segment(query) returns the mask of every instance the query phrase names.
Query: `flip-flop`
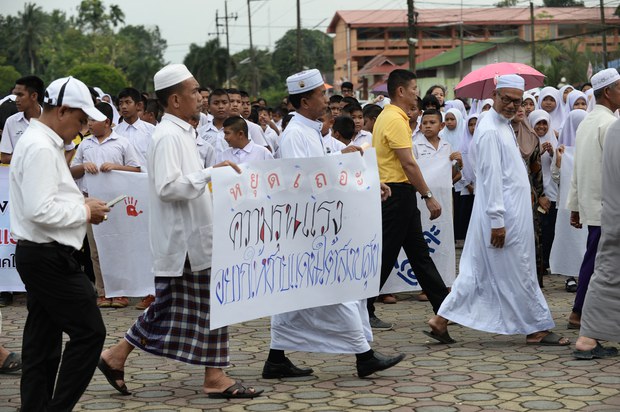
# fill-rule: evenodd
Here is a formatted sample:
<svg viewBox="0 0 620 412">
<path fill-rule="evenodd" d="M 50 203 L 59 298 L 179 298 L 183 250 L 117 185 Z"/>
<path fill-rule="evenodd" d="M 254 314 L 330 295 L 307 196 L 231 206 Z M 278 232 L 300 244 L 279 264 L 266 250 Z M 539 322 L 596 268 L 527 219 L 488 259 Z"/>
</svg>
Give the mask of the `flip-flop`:
<svg viewBox="0 0 620 412">
<path fill-rule="evenodd" d="M 128 390 L 125 383 L 122 385 L 118 385 L 117 380 L 124 380 L 124 371 L 120 370 L 113 369 L 100 357 L 97 367 L 102 373 L 105 377 L 110 385 L 120 393 L 125 396 L 132 394 Z"/>
<path fill-rule="evenodd" d="M 550 346 L 566 346 L 570 345 L 570 341 L 567 340 L 567 342 L 563 344 L 559 342 L 563 337 L 553 332 L 549 331 L 540 341 L 530 342 L 526 341 L 527 345 Z"/>
<path fill-rule="evenodd" d="M 424 334 L 429 337 L 441 343 L 446 344 L 452 344 L 457 342 L 449 336 L 447 329 L 444 333 L 440 334 L 436 334 L 432 331 L 423 331 Z"/>
<path fill-rule="evenodd" d="M 9 373 L 20 370 L 22 367 L 22 363 L 21 358 L 16 352 L 11 352 L 7 357 L 0 368 L 0 373 Z"/>
<path fill-rule="evenodd" d="M 597 358 L 604 358 L 613 357 L 618 355 L 618 349 L 614 347 L 603 347 L 598 341 L 597 344 L 593 349 L 589 350 L 574 350 L 573 355 L 576 359 L 585 360 L 589 360 Z"/>
<path fill-rule="evenodd" d="M 234 382 L 236 383 L 221 392 L 212 392 L 207 394 L 209 398 L 220 399 L 245 399 L 252 398 L 260 396 L 263 392 L 263 390 L 255 390 L 251 387 L 245 387 L 239 382 Z"/>
</svg>

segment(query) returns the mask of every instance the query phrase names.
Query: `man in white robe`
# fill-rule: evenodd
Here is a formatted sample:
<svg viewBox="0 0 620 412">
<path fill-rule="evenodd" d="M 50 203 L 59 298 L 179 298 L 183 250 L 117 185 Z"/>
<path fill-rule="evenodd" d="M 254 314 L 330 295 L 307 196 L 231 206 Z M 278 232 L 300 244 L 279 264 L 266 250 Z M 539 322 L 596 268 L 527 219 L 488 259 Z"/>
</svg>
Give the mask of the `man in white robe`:
<svg viewBox="0 0 620 412">
<path fill-rule="evenodd" d="M 473 137 L 477 159 L 475 170 L 477 184 L 472 216 L 460 262 L 460 271 L 451 291 L 439 310 L 439 315 L 467 327 L 496 334 L 527 334 L 527 344 L 556 345 L 569 345 L 569 341 L 548 330 L 554 327 L 554 322 L 544 297 L 537 283 L 530 182 L 510 122 L 522 101 L 525 80 L 517 75 L 499 76 L 493 98 L 494 106 L 479 123 Z"/>
<path fill-rule="evenodd" d="M 289 350 L 328 353 L 351 353 L 356 354 L 358 377 L 364 377 L 381 370 L 394 366 L 404 358 L 403 354 L 389 357 L 373 351 L 368 342 L 372 340 L 372 333 L 364 300 L 294 311 L 272 316 L 271 323 L 271 348 L 261 376 L 266 379 L 312 375 L 313 369 L 297 367 L 286 357 L 284 351 Z M 287 80 L 290 101 L 295 107 L 296 113 L 281 136 L 280 151 L 282 158 L 297 158 L 318 157 L 326 155 L 321 133 L 322 125 L 317 119 L 323 115 L 327 106 L 323 79 L 319 70 L 313 69 L 290 76 Z M 360 147 L 348 146 L 335 154 L 360 151 Z"/>
</svg>

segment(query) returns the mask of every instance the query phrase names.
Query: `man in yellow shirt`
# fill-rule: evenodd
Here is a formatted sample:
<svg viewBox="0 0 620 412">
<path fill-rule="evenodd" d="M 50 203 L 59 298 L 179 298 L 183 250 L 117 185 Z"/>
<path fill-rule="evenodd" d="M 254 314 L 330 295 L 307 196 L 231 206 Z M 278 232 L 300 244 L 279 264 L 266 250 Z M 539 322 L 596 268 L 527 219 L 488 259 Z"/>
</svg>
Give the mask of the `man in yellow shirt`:
<svg viewBox="0 0 620 412">
<path fill-rule="evenodd" d="M 391 100 L 378 117 L 373 129 L 373 145 L 376 150 L 380 180 L 391 188 L 392 195 L 382 203 L 383 239 L 381 278 L 381 287 L 385 283 L 394 265 L 401 247 L 404 249 L 413 270 L 423 290 L 427 295 L 436 314 L 447 294 L 448 290 L 429 254 L 428 247 L 422 233 L 420 214 L 415 197 L 416 190 L 426 202 L 432 220 L 441 215 L 441 206 L 433 196 L 426 183 L 412 152 L 412 134 L 407 113 L 417 106 L 417 83 L 415 74 L 406 70 L 395 70 L 390 73 L 388 80 L 388 93 Z M 423 333 L 443 343 L 454 343 L 447 330 L 447 320 L 436 315 L 428 321 L 432 331 Z M 370 298 L 367 303 L 371 326 L 386 329 L 392 327 L 389 323 L 381 321 L 375 314 L 374 298 Z"/>
</svg>

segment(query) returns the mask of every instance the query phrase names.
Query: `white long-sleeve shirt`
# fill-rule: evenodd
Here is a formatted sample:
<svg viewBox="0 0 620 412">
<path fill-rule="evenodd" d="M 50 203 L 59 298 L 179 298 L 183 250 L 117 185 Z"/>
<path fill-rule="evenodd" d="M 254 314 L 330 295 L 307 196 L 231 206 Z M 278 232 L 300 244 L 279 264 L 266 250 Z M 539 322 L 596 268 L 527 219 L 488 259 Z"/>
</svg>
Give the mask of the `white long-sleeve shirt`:
<svg viewBox="0 0 620 412">
<path fill-rule="evenodd" d="M 134 147 L 135 151 L 139 158 L 142 171 L 146 172 L 146 161 L 148 149 L 152 142 L 152 136 L 155 126 L 149 123 L 145 122 L 138 118 L 132 125 L 126 122 L 122 122 L 114 128 L 114 131 L 120 135 L 126 137 Z"/>
<path fill-rule="evenodd" d="M 586 116 L 577 129 L 576 135 L 574 168 L 567 200 L 567 209 L 580 212 L 580 223 L 594 226 L 601 226 L 602 196 L 601 170 L 602 164 L 602 150 L 608 127 L 617 119 L 610 109 L 602 105 L 597 104 L 593 110 Z"/>
<path fill-rule="evenodd" d="M 148 153 L 150 215 L 149 220 L 150 242 L 153 255 L 153 269 L 155 276 L 181 276 L 186 256 L 189 256 L 192 271 L 199 271 L 211 267 L 212 247 L 212 201 L 206 187 L 211 178 L 212 168 L 203 168 L 198 152 L 194 130 L 190 124 L 170 114 L 165 114 L 153 133 L 153 140 Z"/>
<path fill-rule="evenodd" d="M 86 225 L 89 213 L 82 194 L 70 173 L 64 154 L 64 143 L 61 137 L 50 128 L 36 119 L 32 119 L 29 127 L 20 138 L 13 153 L 10 170 L 9 200 L 11 209 L 10 220 L 11 232 L 14 239 L 31 241 L 37 243 L 57 242 L 77 249 L 81 248 L 86 231 Z"/>
</svg>

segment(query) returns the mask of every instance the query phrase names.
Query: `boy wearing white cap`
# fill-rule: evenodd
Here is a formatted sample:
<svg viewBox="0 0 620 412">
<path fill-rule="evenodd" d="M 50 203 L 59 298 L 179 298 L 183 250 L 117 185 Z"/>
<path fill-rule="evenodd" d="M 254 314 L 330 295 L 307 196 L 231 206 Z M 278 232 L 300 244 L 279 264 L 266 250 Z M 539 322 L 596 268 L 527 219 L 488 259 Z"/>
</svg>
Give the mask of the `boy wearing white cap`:
<svg viewBox="0 0 620 412">
<path fill-rule="evenodd" d="M 298 350 L 310 352 L 333 353 L 355 353 L 358 377 L 364 377 L 381 370 L 394 366 L 404 358 L 403 354 L 392 357 L 386 356 L 372 350 L 368 342 L 373 338 L 364 304 L 359 301 L 345 303 L 305 309 L 272 316 L 271 321 L 271 348 L 261 376 L 266 379 L 305 376 L 312 374 L 313 370 L 309 368 L 298 368 L 285 355 L 285 350 Z M 294 158 L 321 157 L 326 155 L 321 133 L 322 125 L 317 119 L 324 115 L 327 104 L 323 79 L 317 68 L 298 73 L 287 78 L 289 100 L 296 109 L 296 113 L 281 136 L 280 151 L 282 158 Z M 338 153 L 361 151 L 360 147 L 348 146 Z"/>
<path fill-rule="evenodd" d="M 496 334 L 526 334 L 526 344 L 563 346 L 569 344 L 569 340 L 549 331 L 555 324 L 537 281 L 530 182 L 510 122 L 523 101 L 524 79 L 517 75 L 505 75 L 498 78 L 496 89 L 493 93 L 494 105 L 478 124 L 474 136 L 476 154 L 476 193 L 467 238 L 460 261 L 459 274 L 450 293 L 445 299 L 438 312 L 440 316 L 471 328 Z"/>
<path fill-rule="evenodd" d="M 203 390 L 210 398 L 253 398 L 263 392 L 246 387 L 226 376 L 222 368 L 229 366 L 229 340 L 227 327 L 209 330 L 209 290 L 212 246 L 212 202 L 207 188 L 213 170 L 202 166 L 197 152 L 195 132 L 189 121 L 200 112 L 202 99 L 198 83 L 183 64 L 170 64 L 154 75 L 154 85 L 158 99 L 166 110 L 161 122 L 156 126 L 147 156 L 150 210 L 149 229 L 155 279 L 155 300 L 137 320 L 118 344 L 102 353 L 98 367 L 112 386 L 122 394 L 129 394 L 124 381 L 124 365 L 129 354 L 136 347 L 153 354 L 205 367 Z M 240 173 L 236 164 L 226 161 L 213 167 L 231 166 Z"/>
<path fill-rule="evenodd" d="M 106 333 L 100 311 L 96 304 L 96 294 L 90 281 L 72 254 L 82 247 L 87 223 L 98 224 L 107 219 L 106 213 L 110 210 L 103 201 L 93 198 L 84 199 L 70 173 L 64 154 L 64 147 L 72 141 L 89 117 L 101 121 L 107 118 L 95 108 L 93 99 L 86 85 L 73 77 L 54 80 L 45 91 L 43 111 L 39 119 L 31 119 L 30 125 L 16 144 L 11 161 L 9 190 L 11 206 L 10 221 L 12 236 L 17 242 L 15 256 L 16 266 L 27 292 L 28 316 L 24 327 L 23 344 L 23 367 L 21 386 L 21 411 L 71 411 L 91 380 Z M 67 333 L 70 339 L 61 358 L 63 333 Z"/>
<path fill-rule="evenodd" d="M 567 206 L 571 213 L 571 225 L 578 228 L 587 225 L 588 235 L 586 250 L 579 273 L 577 293 L 568 322 L 571 329 L 580 327 L 581 313 L 589 282 L 594 270 L 595 259 L 601 232 L 602 190 L 602 174 L 601 170 L 605 137 L 609 126 L 617 119 L 614 112 L 620 108 L 620 75 L 616 69 L 610 68 L 601 71 L 592 76 L 591 80 L 597 105 L 587 115 L 576 130 L 574 168 L 568 196 Z M 577 349 L 594 349 L 578 347 Z"/>
</svg>

